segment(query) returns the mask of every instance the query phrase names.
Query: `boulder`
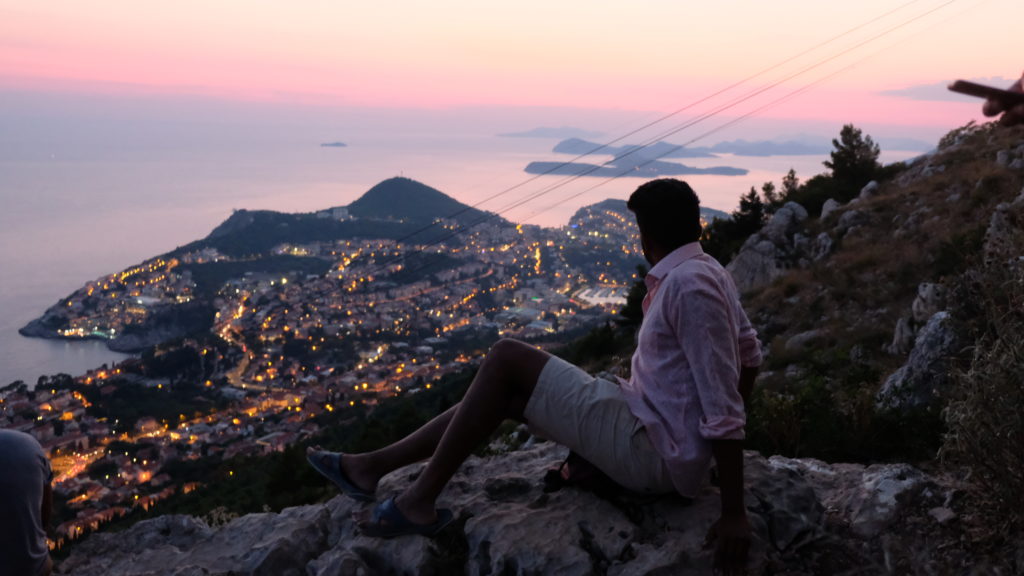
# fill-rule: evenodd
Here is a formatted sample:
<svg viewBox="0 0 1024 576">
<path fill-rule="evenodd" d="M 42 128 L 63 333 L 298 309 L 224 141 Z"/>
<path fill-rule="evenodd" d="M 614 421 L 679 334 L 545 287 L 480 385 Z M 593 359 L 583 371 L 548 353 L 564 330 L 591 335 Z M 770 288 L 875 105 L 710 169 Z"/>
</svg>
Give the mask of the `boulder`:
<svg viewBox="0 0 1024 576">
<path fill-rule="evenodd" d="M 886 347 L 886 351 L 893 355 L 904 355 L 910 352 L 913 348 L 915 337 L 915 332 L 911 322 L 911 318 L 906 316 L 901 316 L 897 322 L 891 343 Z"/>
<path fill-rule="evenodd" d="M 905 364 L 888 377 L 876 396 L 877 406 L 885 408 L 903 408 L 922 407 L 932 404 L 936 397 L 936 391 L 946 386 L 949 382 L 948 365 L 948 358 L 958 350 L 959 339 L 953 329 L 950 315 L 946 312 L 939 312 L 932 316 L 918 334 L 913 348 Z"/>
<path fill-rule="evenodd" d="M 864 469 L 860 482 L 840 498 L 841 505 L 845 508 L 844 515 L 848 517 L 853 534 L 864 539 L 869 539 L 885 530 L 908 504 L 914 495 L 925 486 L 925 477 L 923 473 L 908 464 L 896 464 L 894 465 L 872 465 Z"/>
<path fill-rule="evenodd" d="M 877 195 L 879 189 L 879 185 L 877 181 L 871 181 L 862 188 L 857 198 L 862 201 L 869 199 Z"/>
<path fill-rule="evenodd" d="M 1024 189 L 1012 202 L 998 204 L 991 216 L 984 238 L 983 251 L 986 263 L 994 263 L 1018 256 L 1014 249 L 1020 233 L 1019 223 L 1024 212 Z"/>
<path fill-rule="evenodd" d="M 794 202 L 788 202 L 776 211 L 768 222 L 762 227 L 761 231 L 748 238 L 738 253 L 727 266 L 739 290 L 744 292 L 758 288 L 772 282 L 798 261 L 802 255 L 794 246 L 794 237 L 798 235 L 801 225 L 808 217 L 806 209 Z M 805 242 L 808 248 L 811 242 Z"/>
<path fill-rule="evenodd" d="M 761 228 L 759 235 L 777 245 L 785 244 L 799 229 L 800 224 L 808 218 L 807 209 L 795 202 L 788 202 L 773 214 L 771 219 Z"/>
<path fill-rule="evenodd" d="M 788 351 L 799 351 L 806 350 L 819 341 L 824 334 L 824 331 L 820 329 L 812 329 L 792 336 L 786 341 L 785 348 Z"/>
<path fill-rule="evenodd" d="M 730 272 L 739 291 L 746 292 L 769 284 L 784 273 L 785 269 L 781 264 L 784 255 L 775 244 L 755 234 L 745 243 L 738 254 L 729 263 L 726 268 Z"/>
<path fill-rule="evenodd" d="M 857 464 L 830 464 L 814 459 L 796 459 L 774 456 L 767 460 L 776 469 L 793 471 L 803 477 L 814 490 L 816 497 L 824 508 L 827 524 L 844 526 L 850 530 L 855 537 L 866 540 L 876 537 L 913 506 L 916 496 L 933 481 L 921 471 L 907 464 L 875 464 L 868 466 Z"/>
<path fill-rule="evenodd" d="M 820 218 L 823 221 L 837 209 L 843 205 L 834 199 L 830 198 L 823 203 L 821 211 Z"/>
<path fill-rule="evenodd" d="M 852 209 L 844 212 L 840 217 L 836 225 L 835 229 L 838 234 L 843 234 L 847 232 L 852 228 L 864 225 L 867 221 L 867 217 L 865 213 L 860 210 Z"/>
<path fill-rule="evenodd" d="M 946 301 L 946 288 L 939 283 L 919 283 L 917 295 L 912 304 L 912 316 L 914 321 L 919 324 L 925 323 L 936 313 L 944 309 Z"/>
<path fill-rule="evenodd" d="M 996 163 L 1001 166 L 1005 167 L 1009 165 L 1012 151 L 1010 150 L 999 150 L 996 155 Z"/>
<path fill-rule="evenodd" d="M 812 248 L 811 258 L 815 261 L 819 261 L 825 258 L 831 254 L 834 247 L 834 243 L 831 237 L 825 232 L 821 232 L 815 239 Z"/>
</svg>

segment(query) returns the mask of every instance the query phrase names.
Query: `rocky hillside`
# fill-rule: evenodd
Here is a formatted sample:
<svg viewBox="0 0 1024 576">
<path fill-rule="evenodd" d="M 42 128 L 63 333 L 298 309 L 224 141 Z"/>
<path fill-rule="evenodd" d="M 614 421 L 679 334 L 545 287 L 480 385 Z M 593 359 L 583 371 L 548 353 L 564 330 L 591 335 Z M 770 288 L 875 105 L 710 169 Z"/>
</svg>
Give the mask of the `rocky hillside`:
<svg viewBox="0 0 1024 576">
<path fill-rule="evenodd" d="M 1024 148 L 1021 130 L 971 127 L 948 134 L 935 152 L 917 159 L 886 182 L 868 184 L 855 199 L 845 204 L 826 200 L 819 218 L 811 216 L 801 205 L 789 203 L 778 210 L 758 234 L 752 235 L 729 265 L 767 352 L 755 429 L 764 450 L 798 456 L 810 454 L 829 459 L 873 460 L 898 458 L 931 459 L 942 437 L 941 410 L 953 390 L 951 375 L 968 363 L 977 332 L 983 328 L 967 307 L 966 280 L 985 268 L 995 250 L 1007 253 L 999 258 L 1012 259 L 1024 251 L 1024 244 L 1008 236 L 1024 185 Z M 926 428 L 913 429 L 908 420 Z"/>
</svg>

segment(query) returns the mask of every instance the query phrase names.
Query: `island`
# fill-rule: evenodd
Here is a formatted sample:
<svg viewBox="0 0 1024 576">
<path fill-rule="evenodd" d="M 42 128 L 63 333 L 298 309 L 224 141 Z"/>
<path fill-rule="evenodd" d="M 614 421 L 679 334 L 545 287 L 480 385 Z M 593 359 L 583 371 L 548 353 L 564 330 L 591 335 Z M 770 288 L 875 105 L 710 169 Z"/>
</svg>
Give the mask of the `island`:
<svg viewBox="0 0 1024 576">
<path fill-rule="evenodd" d="M 584 176 L 609 178 L 628 177 L 648 178 L 687 175 L 707 175 L 740 176 L 749 173 L 746 169 L 724 166 L 704 168 L 697 168 L 678 163 L 661 161 L 641 160 L 636 162 L 626 163 L 612 162 L 602 165 L 572 162 L 567 163 L 534 161 L 528 164 L 524 171 L 530 174 Z"/>
</svg>

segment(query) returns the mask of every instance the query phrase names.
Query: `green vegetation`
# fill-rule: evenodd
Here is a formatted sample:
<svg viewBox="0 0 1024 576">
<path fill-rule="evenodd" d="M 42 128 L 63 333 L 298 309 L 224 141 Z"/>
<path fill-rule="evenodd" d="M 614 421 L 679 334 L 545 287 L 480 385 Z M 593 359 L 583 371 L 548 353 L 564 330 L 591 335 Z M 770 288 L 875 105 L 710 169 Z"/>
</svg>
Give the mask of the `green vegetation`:
<svg viewBox="0 0 1024 576">
<path fill-rule="evenodd" d="M 859 189 L 875 178 L 881 167 L 877 160 L 881 150 L 871 137 L 863 134 L 861 130 L 851 124 L 843 125 L 839 139 L 832 139 L 834 149 L 830 154 L 830 159 L 823 164 L 832 171 L 831 177 L 838 184 L 855 189 Z"/>
<path fill-rule="evenodd" d="M 809 354 L 799 365 L 806 371 L 793 378 L 793 385 L 778 389 L 767 387 L 755 387 L 749 406 L 747 434 L 747 447 L 765 454 L 778 454 L 790 457 L 812 457 L 834 462 L 920 461 L 930 459 L 941 441 L 942 426 L 939 410 L 926 408 L 898 412 L 875 409 L 875 384 L 882 376 L 874 366 L 850 361 L 848 351 L 833 347 Z M 782 362 L 770 361 L 766 369 L 773 369 L 773 364 Z"/>
<path fill-rule="evenodd" d="M 330 269 L 331 262 L 325 259 L 310 257 L 300 257 L 285 255 L 274 255 L 245 260 L 198 263 L 182 265 L 182 269 L 191 271 L 193 280 L 196 284 L 199 295 L 206 299 L 212 298 L 219 289 L 229 280 L 242 277 L 248 272 L 255 274 L 280 275 L 295 273 L 302 275 L 322 275 Z"/>
<path fill-rule="evenodd" d="M 735 256 L 747 238 L 758 232 L 773 213 L 786 202 L 797 202 L 813 216 L 819 215 L 825 202 L 830 199 L 845 203 L 857 196 L 863 187 L 872 180 L 886 181 L 905 167 L 900 163 L 884 167 L 877 161 L 880 151 L 877 144 L 859 129 L 849 124 L 842 128 L 839 138 L 832 140 L 833 148 L 829 159 L 823 163 L 832 173 L 815 175 L 802 184 L 792 168 L 783 179 L 778 189 L 773 182 L 765 182 L 760 191 L 752 187 L 740 200 L 739 207 L 726 218 L 716 218 L 706 227 L 702 240 L 705 251 L 725 265 Z"/>
</svg>

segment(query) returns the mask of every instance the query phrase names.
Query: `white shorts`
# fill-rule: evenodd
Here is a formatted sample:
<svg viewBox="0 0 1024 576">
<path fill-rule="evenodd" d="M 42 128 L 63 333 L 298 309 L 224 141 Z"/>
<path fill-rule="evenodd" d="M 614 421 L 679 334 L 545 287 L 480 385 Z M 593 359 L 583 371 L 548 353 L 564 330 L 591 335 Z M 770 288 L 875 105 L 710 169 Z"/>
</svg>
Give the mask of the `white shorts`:
<svg viewBox="0 0 1024 576">
<path fill-rule="evenodd" d="M 553 355 L 543 368 L 533 393 L 526 406 L 524 416 L 531 431 L 538 436 L 563 444 L 597 467 L 623 487 L 637 492 L 656 493 L 670 493 L 676 491 L 663 460 L 651 444 L 642 423 L 633 415 L 618 385 L 603 379 L 593 377 L 581 369 Z"/>
</svg>

